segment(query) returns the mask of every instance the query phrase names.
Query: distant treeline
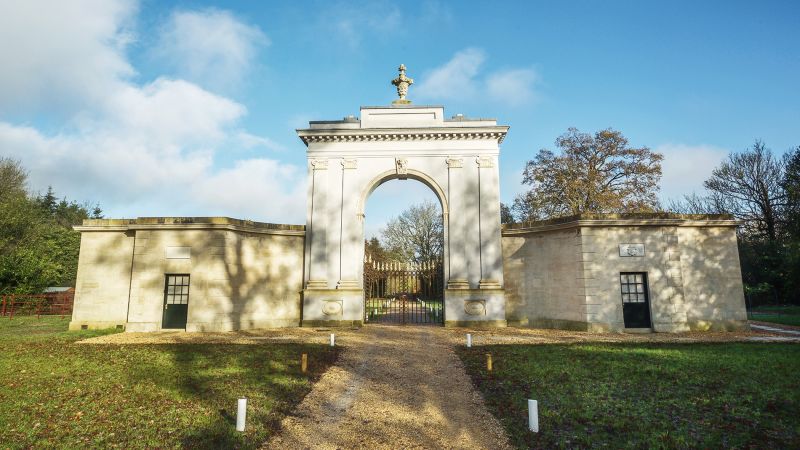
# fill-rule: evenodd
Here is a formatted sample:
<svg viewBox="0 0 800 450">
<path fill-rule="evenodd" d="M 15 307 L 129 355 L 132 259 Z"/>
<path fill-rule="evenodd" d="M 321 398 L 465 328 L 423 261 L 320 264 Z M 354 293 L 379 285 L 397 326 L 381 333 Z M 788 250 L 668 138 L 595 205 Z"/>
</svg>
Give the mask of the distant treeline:
<svg viewBox="0 0 800 450">
<path fill-rule="evenodd" d="M 19 293 L 39 293 L 49 286 L 74 286 L 76 276 L 80 243 L 80 233 L 73 230 L 71 226 L 81 224 L 84 219 L 102 217 L 102 210 L 96 205 L 81 204 L 63 198 L 59 199 L 51 187 L 45 194 L 31 194 L 27 189 L 27 173 L 18 161 L 0 157 L 0 294 Z"/>
</svg>

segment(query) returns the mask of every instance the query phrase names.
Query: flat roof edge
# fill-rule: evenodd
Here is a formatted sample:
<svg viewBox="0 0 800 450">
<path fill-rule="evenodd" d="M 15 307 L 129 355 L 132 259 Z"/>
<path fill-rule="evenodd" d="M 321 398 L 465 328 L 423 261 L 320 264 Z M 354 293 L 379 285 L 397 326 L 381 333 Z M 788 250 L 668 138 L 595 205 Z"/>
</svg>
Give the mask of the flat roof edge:
<svg viewBox="0 0 800 450">
<path fill-rule="evenodd" d="M 141 217 L 134 219 L 85 219 L 81 225 L 72 227 L 78 231 L 122 231 L 142 229 L 227 229 L 242 231 L 285 234 L 305 235 L 305 225 L 267 223 L 224 217 Z"/>
</svg>

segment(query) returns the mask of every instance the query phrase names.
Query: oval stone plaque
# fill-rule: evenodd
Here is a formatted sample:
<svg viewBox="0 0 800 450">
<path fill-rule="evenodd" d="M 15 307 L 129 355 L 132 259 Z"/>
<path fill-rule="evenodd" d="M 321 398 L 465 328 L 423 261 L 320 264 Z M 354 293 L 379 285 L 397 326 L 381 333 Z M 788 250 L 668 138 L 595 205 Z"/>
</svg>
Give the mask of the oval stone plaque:
<svg viewBox="0 0 800 450">
<path fill-rule="evenodd" d="M 466 314 L 475 316 L 476 315 L 485 315 L 485 300 L 469 300 L 465 302 L 464 307 Z"/>
<path fill-rule="evenodd" d="M 337 301 L 325 301 L 322 307 L 323 314 L 328 315 L 338 315 L 342 313 L 342 306 L 341 302 Z"/>
</svg>

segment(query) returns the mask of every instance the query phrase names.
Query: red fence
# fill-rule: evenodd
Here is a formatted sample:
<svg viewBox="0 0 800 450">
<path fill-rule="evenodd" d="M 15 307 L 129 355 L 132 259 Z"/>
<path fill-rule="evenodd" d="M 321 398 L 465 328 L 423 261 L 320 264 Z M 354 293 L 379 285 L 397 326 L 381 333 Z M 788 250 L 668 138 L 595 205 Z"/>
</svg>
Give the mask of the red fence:
<svg viewBox="0 0 800 450">
<path fill-rule="evenodd" d="M 37 318 L 43 315 L 60 315 L 62 318 L 66 316 L 71 316 L 73 307 L 74 297 L 74 293 L 70 292 L 58 293 L 36 294 L 15 294 L 3 295 L 0 301 L 0 316 L 6 316 L 10 319 L 17 315 L 36 315 Z"/>
</svg>

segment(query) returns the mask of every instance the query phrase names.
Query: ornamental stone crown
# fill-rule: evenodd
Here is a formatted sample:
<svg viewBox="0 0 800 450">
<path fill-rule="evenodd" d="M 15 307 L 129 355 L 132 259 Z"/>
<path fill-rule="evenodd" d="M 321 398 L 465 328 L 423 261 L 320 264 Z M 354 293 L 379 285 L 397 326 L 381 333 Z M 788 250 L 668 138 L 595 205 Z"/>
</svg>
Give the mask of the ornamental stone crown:
<svg viewBox="0 0 800 450">
<path fill-rule="evenodd" d="M 510 127 L 498 125 L 496 119 L 476 118 L 468 118 L 459 113 L 447 120 L 444 116 L 444 106 L 422 106 L 412 105 L 406 98 L 408 87 L 415 82 L 405 74 L 405 66 L 400 64 L 398 77 L 391 81 L 396 86 L 399 99 L 394 101 L 391 106 L 361 106 L 360 117 L 350 115 L 341 120 L 325 121 L 311 121 L 308 128 L 295 130 L 305 145 L 321 143 L 390 141 L 432 141 L 471 140 L 484 141 L 491 140 L 498 144 L 502 142 Z"/>
</svg>

